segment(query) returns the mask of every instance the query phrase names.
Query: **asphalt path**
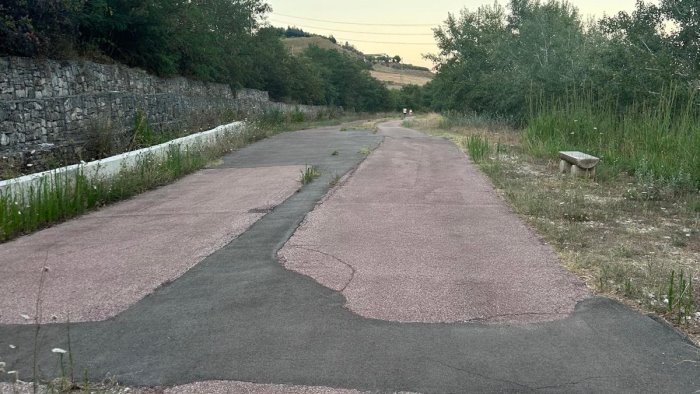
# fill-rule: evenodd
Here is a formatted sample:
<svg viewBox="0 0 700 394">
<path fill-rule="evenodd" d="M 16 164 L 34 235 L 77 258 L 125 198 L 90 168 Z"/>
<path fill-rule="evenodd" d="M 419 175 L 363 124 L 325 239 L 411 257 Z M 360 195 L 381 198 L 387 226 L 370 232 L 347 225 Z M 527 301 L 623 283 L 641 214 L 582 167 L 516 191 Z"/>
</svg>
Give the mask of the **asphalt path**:
<svg viewBox="0 0 700 394">
<path fill-rule="evenodd" d="M 71 324 L 70 334 L 77 372 L 86 369 L 94 381 L 113 375 L 123 384 L 139 386 L 175 386 L 201 381 L 235 381 L 364 390 L 436 392 L 694 392 L 700 389 L 699 350 L 670 327 L 606 298 L 591 297 L 577 303 L 572 314 L 557 320 L 533 323 L 402 323 L 363 317 L 346 308 L 346 298 L 336 290 L 325 287 L 312 278 L 284 268 L 275 255 L 330 188 L 331 180 L 354 169 L 363 158 L 358 151 L 379 146 L 384 138 L 426 139 L 394 123 L 385 126 L 378 135 L 359 131 L 340 132 L 337 128 L 287 133 L 256 143 L 225 158 L 222 168 L 317 165 L 323 175 L 280 204 L 232 242 L 210 255 L 176 280 L 160 288 L 115 317 L 105 321 Z M 19 370 L 20 378 L 30 380 L 36 331 L 27 325 L 0 325 L 0 359 L 8 363 L 8 368 Z M 54 347 L 67 347 L 66 325 L 44 325 L 39 332 L 38 362 L 45 375 L 56 368 L 56 356 L 49 351 Z"/>
</svg>

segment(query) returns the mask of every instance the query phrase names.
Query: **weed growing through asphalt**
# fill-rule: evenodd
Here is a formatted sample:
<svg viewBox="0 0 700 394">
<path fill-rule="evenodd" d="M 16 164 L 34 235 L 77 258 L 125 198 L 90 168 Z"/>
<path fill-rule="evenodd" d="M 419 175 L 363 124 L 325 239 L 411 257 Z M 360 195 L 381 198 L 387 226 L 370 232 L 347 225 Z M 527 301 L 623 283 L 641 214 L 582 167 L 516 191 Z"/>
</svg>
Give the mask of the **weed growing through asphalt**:
<svg viewBox="0 0 700 394">
<path fill-rule="evenodd" d="M 313 166 L 306 166 L 304 170 L 301 170 L 301 177 L 300 182 L 304 185 L 311 183 L 313 180 L 321 175 L 320 172 L 317 167 Z"/>
<path fill-rule="evenodd" d="M 366 147 L 362 147 L 358 152 L 359 154 L 364 156 L 368 156 L 371 152 L 370 148 Z"/>
<path fill-rule="evenodd" d="M 335 156 L 339 155 L 339 151 L 338 150 L 334 150 L 331 154 L 331 156 Z"/>
<path fill-rule="evenodd" d="M 332 178 L 329 184 L 331 187 L 335 186 L 339 183 L 342 178 L 340 175 L 336 174 L 332 177 Z"/>
</svg>

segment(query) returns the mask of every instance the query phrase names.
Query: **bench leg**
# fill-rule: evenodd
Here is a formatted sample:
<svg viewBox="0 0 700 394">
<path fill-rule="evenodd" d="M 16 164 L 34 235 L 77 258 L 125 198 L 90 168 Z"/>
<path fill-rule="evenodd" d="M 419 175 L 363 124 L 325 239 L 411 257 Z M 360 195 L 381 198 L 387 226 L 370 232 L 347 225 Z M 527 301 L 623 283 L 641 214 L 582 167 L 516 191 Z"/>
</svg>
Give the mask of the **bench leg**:
<svg viewBox="0 0 700 394">
<path fill-rule="evenodd" d="M 572 165 L 568 162 L 564 160 L 560 160 L 559 168 L 561 173 L 565 174 L 570 172 L 571 170 Z"/>
<path fill-rule="evenodd" d="M 578 166 L 572 164 L 571 169 L 571 174 L 578 177 L 582 177 L 593 178 L 595 175 L 595 168 L 588 169 L 584 169 Z"/>
</svg>

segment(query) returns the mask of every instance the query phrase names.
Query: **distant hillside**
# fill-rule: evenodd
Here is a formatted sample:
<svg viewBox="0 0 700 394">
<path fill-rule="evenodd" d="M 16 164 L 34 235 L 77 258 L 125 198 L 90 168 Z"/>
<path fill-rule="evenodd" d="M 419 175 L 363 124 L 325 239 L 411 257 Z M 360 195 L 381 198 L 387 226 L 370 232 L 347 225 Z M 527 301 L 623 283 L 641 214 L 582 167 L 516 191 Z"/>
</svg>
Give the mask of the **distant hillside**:
<svg viewBox="0 0 700 394">
<path fill-rule="evenodd" d="M 374 64 L 370 73 L 373 77 L 385 83 L 386 86 L 391 89 L 399 89 L 403 86 L 410 85 L 416 85 L 423 86 L 433 78 L 433 73 L 424 68 L 394 63 L 389 65 L 378 64 Z M 364 61 L 366 57 L 363 53 L 353 48 L 346 48 L 333 42 L 328 38 L 320 36 L 314 36 L 310 37 L 299 37 L 285 38 L 282 40 L 291 53 L 296 55 L 301 53 L 309 46 L 314 45 L 326 49 L 333 49 L 356 57 Z"/>
<path fill-rule="evenodd" d="M 359 51 L 347 49 L 333 42 L 328 38 L 320 36 L 313 36 L 311 37 L 299 37 L 283 38 L 283 42 L 287 48 L 291 51 L 292 54 L 297 55 L 303 52 L 307 48 L 312 45 L 315 45 L 324 49 L 333 49 L 343 53 L 346 53 L 364 60 L 364 56 Z"/>
<path fill-rule="evenodd" d="M 395 67 L 388 67 L 383 65 L 375 64 L 370 72 L 373 77 L 383 82 L 391 89 L 397 89 L 407 85 L 415 85 L 422 86 L 432 80 L 434 74 L 429 71 L 424 71 L 408 69 L 399 69 L 400 65 L 392 65 Z"/>
</svg>

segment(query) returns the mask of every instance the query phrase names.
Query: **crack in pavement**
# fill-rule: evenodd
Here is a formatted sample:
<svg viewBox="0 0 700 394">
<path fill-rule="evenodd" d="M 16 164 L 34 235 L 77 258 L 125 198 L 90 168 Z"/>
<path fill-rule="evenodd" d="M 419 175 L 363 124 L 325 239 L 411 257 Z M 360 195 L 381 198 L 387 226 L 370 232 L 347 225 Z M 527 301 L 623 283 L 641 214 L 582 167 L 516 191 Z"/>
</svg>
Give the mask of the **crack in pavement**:
<svg viewBox="0 0 700 394">
<path fill-rule="evenodd" d="M 448 363 L 436 359 L 428 358 L 427 356 L 426 360 L 444 366 L 453 370 L 463 372 L 469 375 L 476 376 L 489 381 L 504 383 L 531 391 L 535 390 L 529 386 L 520 383 L 515 381 L 505 379 L 501 379 L 478 373 L 463 368 L 457 367 Z"/>
<path fill-rule="evenodd" d="M 483 317 L 479 317 L 468 319 L 463 320 L 463 322 L 486 322 L 491 319 L 499 318 L 504 317 L 532 316 L 566 316 L 570 313 L 550 312 L 524 312 L 522 313 L 514 313 L 496 314 L 490 315 Z"/>
<path fill-rule="evenodd" d="M 596 376 L 588 377 L 581 379 L 575 381 L 552 385 L 532 387 L 533 390 L 538 390 L 555 389 L 564 387 L 577 385 L 588 381 L 597 380 L 610 379 L 631 378 L 628 376 L 611 375 L 613 376 Z"/>
<path fill-rule="evenodd" d="M 291 244 L 288 246 L 300 249 L 318 253 L 324 255 L 333 259 L 348 267 L 351 271 L 350 277 L 347 281 L 343 287 L 336 291 L 341 293 L 348 287 L 353 280 L 356 273 L 356 269 L 350 264 L 346 262 L 334 255 L 318 250 L 304 246 L 295 244 Z M 304 275 L 307 275 L 302 272 L 298 272 Z"/>
</svg>

